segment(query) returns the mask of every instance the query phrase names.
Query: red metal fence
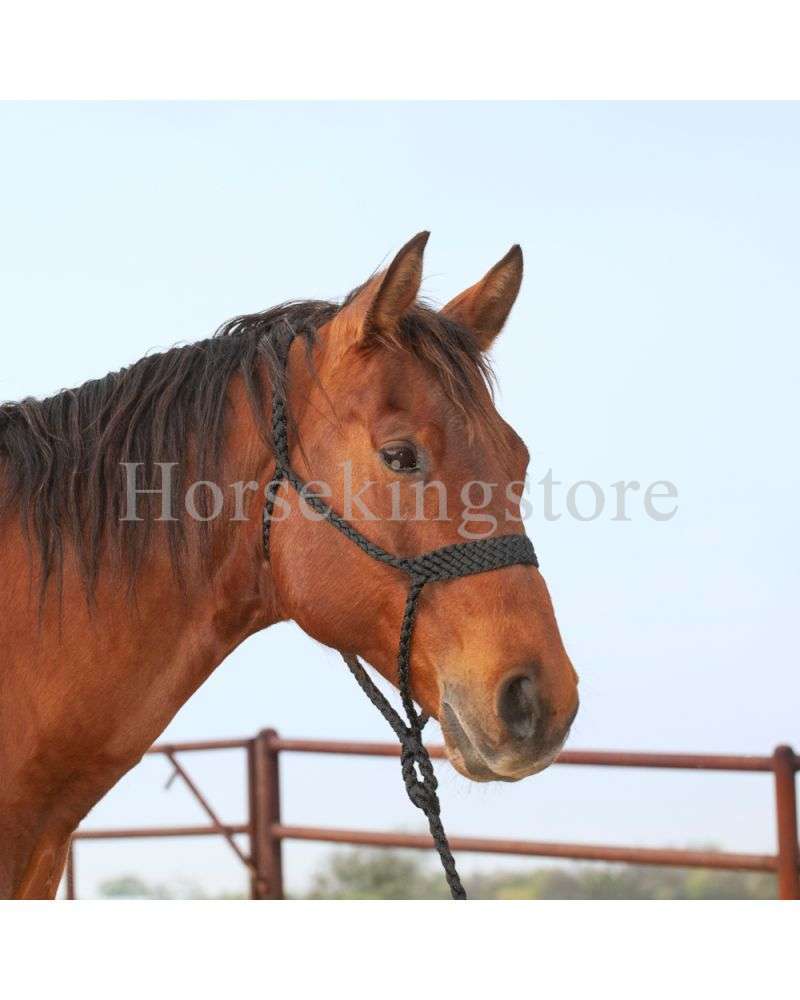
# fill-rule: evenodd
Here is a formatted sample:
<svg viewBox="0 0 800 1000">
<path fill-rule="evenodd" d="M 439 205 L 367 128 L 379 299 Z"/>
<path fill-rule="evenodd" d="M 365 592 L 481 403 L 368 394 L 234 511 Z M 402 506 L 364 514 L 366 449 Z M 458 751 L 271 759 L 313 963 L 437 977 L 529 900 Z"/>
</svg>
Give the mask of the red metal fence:
<svg viewBox="0 0 800 1000">
<path fill-rule="evenodd" d="M 74 836 L 67 864 L 67 898 L 76 898 L 75 842 L 100 839 L 150 837 L 222 836 L 249 872 L 252 899 L 283 899 L 282 842 L 287 839 L 400 848 L 431 849 L 430 836 L 320 827 L 286 826 L 281 820 L 279 758 L 283 752 L 392 757 L 400 756 L 398 744 L 325 740 L 283 739 L 273 730 L 264 730 L 253 738 L 156 745 L 147 753 L 165 755 L 174 767 L 173 776 L 181 779 L 209 817 L 209 825 L 118 829 L 79 829 Z M 579 750 L 563 751 L 555 763 L 559 765 L 600 766 L 737 772 L 764 772 L 773 776 L 775 798 L 776 854 L 759 854 L 546 842 L 453 836 L 449 840 L 454 851 L 565 858 L 582 860 L 767 872 L 776 874 L 780 898 L 800 899 L 800 859 L 795 778 L 800 759 L 789 746 L 778 746 L 770 756 L 677 754 Z M 180 753 L 234 748 L 246 750 L 249 797 L 247 822 L 232 825 L 221 820 L 176 755 Z M 241 833 L 249 836 L 249 851 L 244 852 L 234 837 Z M 445 757 L 442 746 L 431 746 L 431 757 Z"/>
</svg>

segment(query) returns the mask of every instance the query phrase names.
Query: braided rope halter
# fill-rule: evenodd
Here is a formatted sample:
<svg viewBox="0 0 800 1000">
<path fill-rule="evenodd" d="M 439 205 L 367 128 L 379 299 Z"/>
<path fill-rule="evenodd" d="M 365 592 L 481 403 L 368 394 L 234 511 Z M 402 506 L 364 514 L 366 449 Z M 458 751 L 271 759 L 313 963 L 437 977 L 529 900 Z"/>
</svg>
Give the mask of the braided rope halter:
<svg viewBox="0 0 800 1000">
<path fill-rule="evenodd" d="M 426 583 L 450 580 L 519 564 L 539 566 L 531 540 L 524 534 L 510 534 L 450 545 L 408 558 L 396 556 L 372 542 L 315 495 L 302 493 L 303 501 L 369 556 L 406 574 L 409 578 L 409 587 L 400 632 L 397 662 L 399 689 L 406 720 L 399 715 L 374 683 L 355 655 L 340 653 L 363 691 L 392 727 L 401 745 L 401 770 L 408 798 L 425 814 L 453 899 L 467 899 L 441 820 L 436 778 L 431 760 L 422 740 L 422 730 L 429 716 L 418 712 L 411 696 L 410 653 L 419 596 Z M 275 474 L 268 487 L 263 515 L 263 540 L 265 556 L 269 560 L 270 529 L 277 492 L 284 480 L 300 495 L 307 484 L 290 468 L 286 394 L 274 390 L 272 408 L 272 437 L 276 460 Z M 298 331 L 291 328 L 279 354 L 286 383 L 289 350 Z"/>
</svg>

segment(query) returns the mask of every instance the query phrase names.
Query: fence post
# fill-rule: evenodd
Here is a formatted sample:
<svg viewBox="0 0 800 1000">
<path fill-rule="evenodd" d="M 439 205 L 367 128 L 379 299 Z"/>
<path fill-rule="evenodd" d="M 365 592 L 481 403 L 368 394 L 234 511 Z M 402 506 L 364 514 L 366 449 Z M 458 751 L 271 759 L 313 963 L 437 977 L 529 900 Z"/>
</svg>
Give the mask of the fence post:
<svg viewBox="0 0 800 1000">
<path fill-rule="evenodd" d="M 282 859 L 281 840 L 272 833 L 272 826 L 280 823 L 279 751 L 274 748 L 273 740 L 277 738 L 277 732 L 272 729 L 260 731 L 248 748 L 249 793 L 250 803 L 251 851 L 255 872 L 251 882 L 251 896 L 255 899 L 283 899 Z"/>
<path fill-rule="evenodd" d="M 773 768 L 775 783 L 778 859 L 778 892 L 781 899 L 800 899 L 800 850 L 798 846 L 798 830 L 795 776 L 797 761 L 792 748 L 786 745 L 782 745 L 775 748 L 773 755 Z"/>
<path fill-rule="evenodd" d="M 67 853 L 65 875 L 66 873 L 66 900 L 76 900 L 75 871 L 75 846 L 74 841 L 71 837 Z"/>
</svg>

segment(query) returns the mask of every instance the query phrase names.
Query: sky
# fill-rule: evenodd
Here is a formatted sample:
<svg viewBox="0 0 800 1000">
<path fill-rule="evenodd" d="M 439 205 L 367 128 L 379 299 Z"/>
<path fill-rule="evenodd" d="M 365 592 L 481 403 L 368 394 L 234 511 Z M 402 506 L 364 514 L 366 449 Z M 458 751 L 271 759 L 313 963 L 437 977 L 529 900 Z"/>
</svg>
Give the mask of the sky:
<svg viewBox="0 0 800 1000">
<path fill-rule="evenodd" d="M 515 242 L 524 248 L 526 277 L 515 309 L 493 352 L 500 410 L 530 446 L 533 513 L 528 522 L 568 650 L 581 678 L 581 709 L 569 743 L 571 747 L 768 753 L 781 741 L 800 745 L 800 684 L 795 646 L 800 555 L 796 520 L 800 226 L 800 108 L 792 104 L 155 103 L 153 104 L 0 104 L 0 400 L 47 395 L 128 364 L 150 351 L 208 336 L 225 318 L 298 297 L 338 298 L 365 278 L 418 230 L 430 229 L 423 294 L 442 303 L 476 280 Z M 473 785 L 440 763 L 444 818 L 452 833 L 603 843 L 775 849 L 770 777 L 558 767 L 516 785 Z M 337 656 L 286 622 L 248 639 L 186 704 L 164 733 L 171 740 L 250 735 L 271 725 L 287 736 L 389 739 L 387 725 L 357 689 Z M 419 831 L 394 761 L 285 756 L 282 765 L 284 822 Z M 92 896 L 103 879 L 132 871 L 152 881 L 193 880 L 211 890 L 244 888 L 244 875 L 225 843 L 201 839 L 83 843 L 77 848 L 79 893 Z M 205 818 L 177 781 L 165 792 L 168 764 L 150 757 L 96 806 L 85 826 L 202 823 Z M 188 756 L 184 761 L 225 819 L 243 818 L 243 760 L 234 752 Z M 552 469 L 558 511 L 568 488 L 585 479 L 600 484 L 606 507 L 594 520 L 543 517 L 541 478 Z M 290 844 L 284 848 L 288 887 L 300 892 L 328 852 L 326 845 Z M 641 498 L 647 484 L 673 482 L 678 510 L 666 521 L 648 517 Z M 614 482 L 639 481 L 626 521 L 614 520 Z M 463 872 L 540 862 L 464 856 Z"/>
</svg>

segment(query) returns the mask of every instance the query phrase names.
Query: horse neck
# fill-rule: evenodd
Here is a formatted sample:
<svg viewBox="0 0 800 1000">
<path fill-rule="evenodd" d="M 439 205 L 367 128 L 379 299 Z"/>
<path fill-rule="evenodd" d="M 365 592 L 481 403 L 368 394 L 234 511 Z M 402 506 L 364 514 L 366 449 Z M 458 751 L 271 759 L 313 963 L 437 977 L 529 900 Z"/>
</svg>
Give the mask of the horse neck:
<svg viewBox="0 0 800 1000">
<path fill-rule="evenodd" d="M 72 826 L 141 757 L 181 706 L 220 663 L 249 635 L 278 619 L 270 580 L 260 547 L 262 490 L 248 493 L 244 521 L 211 527 L 207 560 L 190 559 L 181 586 L 176 581 L 165 540 L 157 531 L 130 593 L 128 582 L 109 559 L 103 561 L 93 602 L 87 602 L 78 566 L 68 555 L 60 588 L 52 582 L 41 609 L 28 572 L 0 573 L 0 599 L 7 612 L 0 620 L 4 698 L 0 700 L 0 769 L 13 800 L 31 810 L 56 808 L 65 826 Z M 233 386 L 230 431 L 226 445 L 227 464 L 263 485 L 271 473 L 272 458 L 259 436 L 242 391 Z M 30 565 L 31 556 L 19 523 L 0 523 L 2 563 L 13 569 Z"/>
</svg>

